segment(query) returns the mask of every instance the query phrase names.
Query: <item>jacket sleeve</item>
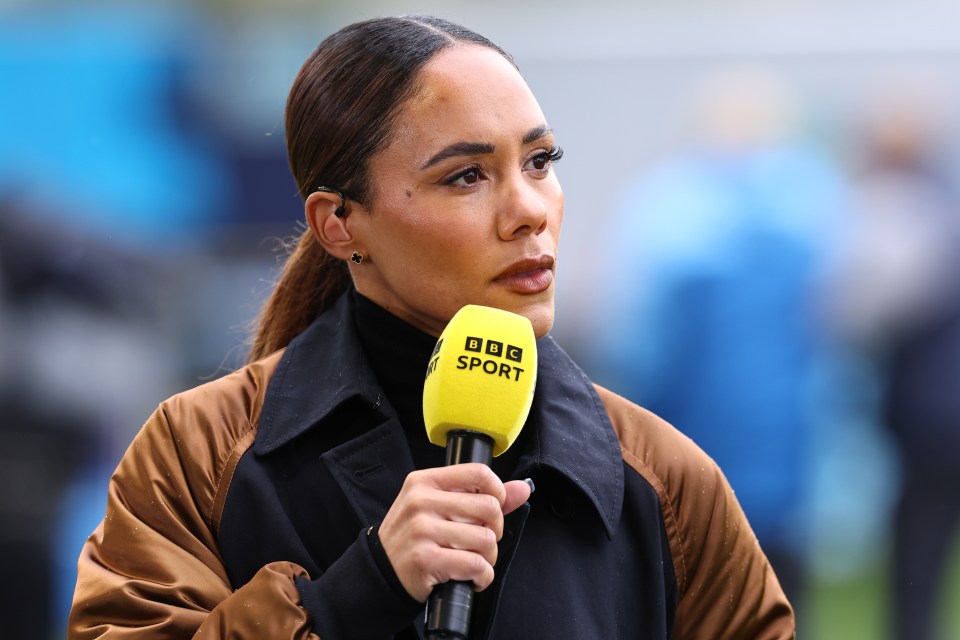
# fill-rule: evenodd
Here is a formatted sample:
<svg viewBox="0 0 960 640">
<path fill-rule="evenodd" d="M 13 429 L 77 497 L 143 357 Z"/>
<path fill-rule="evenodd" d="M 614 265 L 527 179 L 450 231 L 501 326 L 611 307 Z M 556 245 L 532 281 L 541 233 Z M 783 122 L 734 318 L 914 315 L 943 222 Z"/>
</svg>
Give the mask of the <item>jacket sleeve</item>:
<svg viewBox="0 0 960 640">
<path fill-rule="evenodd" d="M 69 621 L 69 639 L 108 638 L 314 638 L 307 613 L 301 606 L 295 579 L 307 573 L 292 563 L 279 562 L 266 565 L 245 585 L 234 593 L 220 557 L 212 527 L 214 507 L 223 478 L 219 476 L 229 455 L 240 444 L 230 432 L 208 435 L 202 443 L 190 434 L 173 432 L 164 406 L 160 407 L 133 441 L 110 482 L 106 517 L 84 545 L 78 564 L 78 580 Z M 252 426 L 241 424 L 237 431 L 246 428 L 252 439 Z"/>
<path fill-rule="evenodd" d="M 675 640 L 742 640 L 790 640 L 796 636 L 793 611 L 728 482 L 715 462 L 687 437 L 655 415 L 604 389 L 597 388 L 620 439 L 624 461 L 647 480 L 659 496 L 664 526 L 671 552 L 679 597 L 671 637 Z"/>
<path fill-rule="evenodd" d="M 698 476 L 687 478 L 689 485 L 673 492 L 671 508 L 680 519 L 678 523 L 679 546 L 685 576 L 676 614 L 673 638 L 681 640 L 707 637 L 721 639 L 789 640 L 795 637 L 793 613 L 776 577 L 729 484 L 715 463 L 701 452 L 703 466 Z"/>
</svg>

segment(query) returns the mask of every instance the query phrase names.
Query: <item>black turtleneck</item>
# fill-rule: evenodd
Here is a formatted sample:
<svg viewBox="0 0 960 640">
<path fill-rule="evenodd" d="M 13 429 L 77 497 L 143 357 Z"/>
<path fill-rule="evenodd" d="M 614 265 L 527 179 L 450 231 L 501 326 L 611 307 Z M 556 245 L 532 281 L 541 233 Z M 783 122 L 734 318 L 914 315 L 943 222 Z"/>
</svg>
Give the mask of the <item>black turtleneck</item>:
<svg viewBox="0 0 960 640">
<path fill-rule="evenodd" d="M 416 468 L 443 466 L 445 459 L 444 449 L 429 442 L 424 425 L 422 400 L 425 374 L 437 338 L 428 334 L 405 322 L 354 290 L 354 317 L 361 345 L 388 400 L 395 410 L 405 432 Z"/>
<path fill-rule="evenodd" d="M 417 469 L 441 466 L 445 464 L 445 450 L 429 442 L 424 424 L 422 401 L 426 369 L 438 338 L 430 335 L 407 323 L 353 289 L 354 317 L 360 343 L 389 402 L 393 406 L 402 425 Z M 510 479 L 522 443 L 517 442 L 504 454 L 494 460 L 494 469 L 502 479 Z"/>
</svg>

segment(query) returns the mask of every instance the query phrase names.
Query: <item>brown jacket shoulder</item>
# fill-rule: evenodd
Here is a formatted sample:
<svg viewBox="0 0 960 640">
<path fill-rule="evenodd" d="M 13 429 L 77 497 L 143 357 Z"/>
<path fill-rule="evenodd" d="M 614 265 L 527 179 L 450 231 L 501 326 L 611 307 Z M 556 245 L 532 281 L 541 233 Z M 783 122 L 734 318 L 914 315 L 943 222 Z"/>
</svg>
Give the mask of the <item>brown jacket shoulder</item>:
<svg viewBox="0 0 960 640">
<path fill-rule="evenodd" d="M 676 639 L 789 639 L 795 637 L 793 612 L 730 486 L 715 462 L 691 440 L 658 416 L 597 385 L 597 390 L 617 433 L 625 462 L 651 485 L 658 495 L 676 575 L 679 597 L 672 637 Z"/>
<path fill-rule="evenodd" d="M 225 638 L 229 637 L 314 638 L 293 580 L 303 569 L 289 563 L 271 563 L 237 592 L 232 590 L 217 547 L 216 533 L 230 476 L 240 456 L 253 442 L 267 384 L 281 356 L 276 354 L 227 376 L 178 395 L 163 403 L 140 430 L 110 481 L 106 517 L 85 544 L 78 563 L 78 581 L 67 636 L 72 639 L 105 638 Z"/>
</svg>

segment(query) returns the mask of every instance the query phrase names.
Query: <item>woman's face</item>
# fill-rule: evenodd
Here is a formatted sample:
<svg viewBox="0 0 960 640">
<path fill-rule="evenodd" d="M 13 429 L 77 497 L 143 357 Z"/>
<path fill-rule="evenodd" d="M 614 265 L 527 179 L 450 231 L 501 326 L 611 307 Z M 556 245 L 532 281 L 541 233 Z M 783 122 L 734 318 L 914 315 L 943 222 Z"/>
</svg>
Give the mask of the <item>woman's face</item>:
<svg viewBox="0 0 960 640">
<path fill-rule="evenodd" d="M 458 45 L 439 52 L 422 70 L 419 91 L 401 110 L 389 145 L 370 162 L 370 197 L 366 211 L 360 210 L 346 218 L 357 245 L 368 260 L 351 268 L 358 291 L 403 319 L 432 335 L 439 335 L 453 315 L 466 303 L 500 308 L 528 317 L 538 338 L 548 333 L 554 320 L 555 269 L 564 198 L 552 165 L 553 135 L 537 102 L 517 70 L 497 52 L 477 45 Z"/>
</svg>

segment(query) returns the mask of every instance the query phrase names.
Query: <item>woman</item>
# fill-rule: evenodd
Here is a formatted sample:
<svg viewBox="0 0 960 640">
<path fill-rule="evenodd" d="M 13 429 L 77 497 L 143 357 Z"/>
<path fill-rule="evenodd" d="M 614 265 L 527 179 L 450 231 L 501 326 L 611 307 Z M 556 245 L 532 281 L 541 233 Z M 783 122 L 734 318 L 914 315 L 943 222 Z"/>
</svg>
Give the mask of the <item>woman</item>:
<svg viewBox="0 0 960 640">
<path fill-rule="evenodd" d="M 71 637 L 414 638 L 423 635 L 423 604 L 435 585 L 451 580 L 470 581 L 477 588 L 470 638 L 787 638 L 793 635 L 792 612 L 720 470 L 694 445 L 656 417 L 590 383 L 551 339 L 555 271 L 563 198 L 552 166 L 561 156 L 545 117 L 508 55 L 477 34 L 433 17 L 378 19 L 349 26 L 325 40 L 304 65 L 289 96 L 286 124 L 291 167 L 304 198 L 308 230 L 299 241 L 262 315 L 248 367 L 164 402 L 134 441 L 112 480 L 106 518 L 84 547 L 70 627 Z M 538 338 L 539 373 L 532 411 L 518 441 L 489 468 L 474 464 L 443 467 L 443 450 L 426 442 L 421 409 L 423 374 L 435 341 L 453 314 L 467 303 L 499 307 L 528 317 Z"/>
</svg>

